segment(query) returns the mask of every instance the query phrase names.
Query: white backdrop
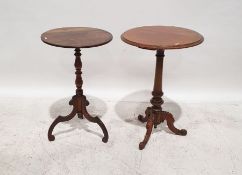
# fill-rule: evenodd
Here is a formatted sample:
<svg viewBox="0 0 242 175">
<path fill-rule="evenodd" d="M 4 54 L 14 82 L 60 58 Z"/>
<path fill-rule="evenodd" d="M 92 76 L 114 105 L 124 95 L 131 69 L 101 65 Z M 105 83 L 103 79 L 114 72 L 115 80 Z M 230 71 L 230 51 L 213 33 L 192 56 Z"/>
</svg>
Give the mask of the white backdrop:
<svg viewBox="0 0 242 175">
<path fill-rule="evenodd" d="M 114 38 L 112 42 L 104 46 L 90 49 L 84 49 L 82 52 L 84 88 L 86 94 L 109 100 L 118 100 L 131 93 L 143 90 L 152 90 L 154 74 L 155 58 L 155 52 L 139 49 L 124 43 L 120 40 L 120 35 L 126 30 L 134 27 L 148 25 L 172 25 L 189 28 L 197 31 L 204 35 L 205 40 L 202 45 L 192 48 L 177 50 L 167 51 L 164 66 L 164 91 L 166 96 L 177 101 L 203 101 L 234 102 L 242 100 L 242 34 L 242 1 L 238 0 L 196 0 L 155 0 L 151 1 L 129 0 L 116 1 L 80 0 L 43 0 L 39 1 L 27 0 L 18 1 L 14 0 L 0 1 L 0 96 L 71 96 L 74 92 L 74 50 L 49 46 L 41 42 L 40 35 L 47 30 L 54 28 L 68 26 L 84 26 L 95 27 L 107 30 L 113 34 Z"/>
</svg>

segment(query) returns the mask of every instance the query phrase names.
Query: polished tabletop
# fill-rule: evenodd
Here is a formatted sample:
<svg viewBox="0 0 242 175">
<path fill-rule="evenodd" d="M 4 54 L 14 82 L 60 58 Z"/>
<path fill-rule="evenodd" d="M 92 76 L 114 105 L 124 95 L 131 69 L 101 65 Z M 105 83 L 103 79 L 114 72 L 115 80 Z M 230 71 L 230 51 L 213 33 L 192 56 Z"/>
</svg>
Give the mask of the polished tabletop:
<svg viewBox="0 0 242 175">
<path fill-rule="evenodd" d="M 47 31 L 41 35 L 41 40 L 45 43 L 54 46 L 58 47 L 71 48 L 87 48 L 100 46 L 105 44 L 111 41 L 112 39 L 112 34 L 104 30 L 99 29 L 95 28 L 85 27 L 63 27 L 65 28 L 60 28 L 54 29 Z"/>
<path fill-rule="evenodd" d="M 155 50 L 178 49 L 190 47 L 198 45 L 202 43 L 204 39 L 202 35 L 195 31 L 188 29 L 179 27 L 169 26 L 145 26 L 141 27 L 135 28 L 129 30 L 125 32 L 121 35 L 121 38 L 124 42 L 137 47 L 145 49 L 154 50 Z"/>
</svg>

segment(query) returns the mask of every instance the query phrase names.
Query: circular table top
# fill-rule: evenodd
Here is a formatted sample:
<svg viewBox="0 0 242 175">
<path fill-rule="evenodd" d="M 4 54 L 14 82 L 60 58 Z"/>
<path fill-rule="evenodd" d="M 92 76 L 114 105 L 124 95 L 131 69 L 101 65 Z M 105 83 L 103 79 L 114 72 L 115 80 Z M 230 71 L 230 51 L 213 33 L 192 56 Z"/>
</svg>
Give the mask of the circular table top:
<svg viewBox="0 0 242 175">
<path fill-rule="evenodd" d="M 41 35 L 41 40 L 45 43 L 54 46 L 58 47 L 71 48 L 87 48 L 100 46 L 105 44 L 111 41 L 112 39 L 112 34 L 104 30 L 99 29 L 95 28 L 83 27 L 63 27 L 65 28 L 60 28 L 54 29 L 47 31 Z"/>
<path fill-rule="evenodd" d="M 142 27 L 134 28 L 129 30 L 125 32 L 121 35 L 121 38 L 124 42 L 137 47 L 145 49 L 154 50 L 178 49 L 190 47 L 198 45 L 202 43 L 204 39 L 202 35 L 192 30 L 178 27 L 170 26 L 144 26 Z"/>
</svg>

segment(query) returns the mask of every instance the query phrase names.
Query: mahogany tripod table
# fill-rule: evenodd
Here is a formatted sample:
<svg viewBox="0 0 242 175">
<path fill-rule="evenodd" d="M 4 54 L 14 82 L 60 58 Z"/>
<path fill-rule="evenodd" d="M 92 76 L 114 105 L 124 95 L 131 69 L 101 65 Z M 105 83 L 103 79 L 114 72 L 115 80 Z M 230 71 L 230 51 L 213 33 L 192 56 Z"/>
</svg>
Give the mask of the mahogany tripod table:
<svg viewBox="0 0 242 175">
<path fill-rule="evenodd" d="M 168 49 L 178 49 L 190 47 L 198 45 L 204 41 L 203 36 L 196 32 L 188 29 L 170 26 L 145 26 L 128 30 L 121 35 L 121 39 L 126 43 L 143 49 L 156 50 L 156 65 L 155 74 L 154 85 L 152 93 L 153 96 L 150 101 L 152 106 L 147 108 L 145 112 L 145 116 L 139 115 L 138 118 L 142 123 L 147 122 L 146 127 L 147 130 L 143 141 L 139 145 L 140 150 L 144 149 L 149 139 L 152 132 L 153 125 L 155 129 L 161 122 L 167 121 L 168 128 L 175 134 L 185 136 L 188 132 L 184 129 L 177 129 L 174 125 L 175 120 L 172 114 L 168 112 L 162 110 L 161 106 L 164 102 L 162 98 L 163 94 L 162 87 L 162 77 L 163 65 L 164 51 Z"/>
<path fill-rule="evenodd" d="M 81 70 L 82 66 L 80 48 L 88 48 L 100 46 L 108 43 L 112 40 L 112 36 L 109 32 L 102 30 L 94 28 L 82 27 L 64 27 L 66 28 L 61 28 L 50 30 L 46 32 L 41 35 L 41 40 L 45 43 L 53 46 L 67 48 L 75 48 L 75 61 L 74 65 L 76 69 L 76 78 L 75 82 L 76 86 L 76 95 L 73 96 L 69 103 L 69 104 L 73 106 L 73 110 L 69 115 L 65 116 L 58 116 L 51 125 L 48 131 L 48 137 L 49 141 L 55 141 L 55 136 L 51 134 L 54 128 L 58 123 L 68 121 L 72 119 L 76 114 L 82 120 L 84 116 L 88 121 L 98 124 L 101 128 L 103 132 L 104 136 L 101 140 L 106 143 L 108 140 L 109 136 L 106 128 L 102 121 L 97 117 L 93 117 L 88 113 L 86 107 L 90 104 L 87 100 L 85 95 L 83 95 L 83 91 L 82 87 L 83 81 L 81 76 L 82 72 Z"/>
</svg>

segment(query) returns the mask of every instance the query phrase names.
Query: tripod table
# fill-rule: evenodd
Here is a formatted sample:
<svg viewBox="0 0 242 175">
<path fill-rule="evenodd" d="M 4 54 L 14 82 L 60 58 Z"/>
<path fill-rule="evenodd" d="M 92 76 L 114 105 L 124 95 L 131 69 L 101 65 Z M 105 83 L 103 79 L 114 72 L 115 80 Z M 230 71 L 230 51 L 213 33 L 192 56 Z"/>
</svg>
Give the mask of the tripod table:
<svg viewBox="0 0 242 175">
<path fill-rule="evenodd" d="M 147 122 L 146 127 L 147 130 L 143 141 L 139 145 L 140 150 L 144 149 L 151 135 L 153 126 L 156 128 L 158 124 L 166 120 L 169 129 L 176 134 L 184 136 L 188 133 L 185 129 L 177 129 L 174 125 L 174 118 L 172 114 L 168 112 L 162 110 L 161 106 L 164 102 L 162 98 L 163 94 L 162 87 L 162 77 L 163 65 L 164 51 L 170 49 L 180 49 L 195 46 L 201 44 L 204 40 L 202 35 L 192 30 L 187 29 L 178 27 L 170 26 L 144 26 L 142 27 L 134 28 L 127 31 L 122 34 L 121 38 L 125 43 L 144 49 L 152 50 L 156 50 L 156 63 L 155 74 L 154 85 L 152 93 L 153 96 L 150 101 L 152 106 L 147 108 L 145 112 L 145 116 L 139 115 L 138 118 L 142 123 Z"/>
<path fill-rule="evenodd" d="M 58 123 L 68 121 L 72 119 L 76 114 L 82 120 L 84 116 L 88 121 L 98 124 L 101 128 L 104 134 L 102 141 L 106 143 L 108 140 L 108 133 L 106 128 L 102 121 L 97 117 L 92 117 L 87 111 L 86 106 L 90 104 L 87 100 L 85 95 L 83 95 L 83 91 L 82 86 L 83 82 L 81 74 L 82 74 L 81 67 L 82 69 L 81 55 L 80 48 L 88 48 L 100 46 L 109 43 L 112 39 L 112 35 L 108 32 L 100 29 L 85 27 L 66 27 L 60 28 L 50 30 L 46 32 L 41 35 L 41 40 L 45 43 L 53 46 L 65 48 L 75 48 L 75 61 L 74 65 L 76 70 L 75 72 L 76 76 L 75 85 L 76 83 L 76 94 L 72 98 L 68 104 L 73 105 L 73 110 L 69 115 L 65 116 L 58 116 L 51 125 L 48 131 L 48 137 L 49 141 L 55 140 L 55 136 L 52 133 L 53 129 Z"/>
</svg>

